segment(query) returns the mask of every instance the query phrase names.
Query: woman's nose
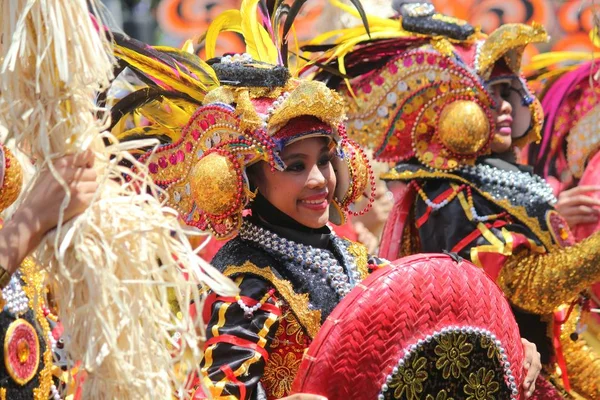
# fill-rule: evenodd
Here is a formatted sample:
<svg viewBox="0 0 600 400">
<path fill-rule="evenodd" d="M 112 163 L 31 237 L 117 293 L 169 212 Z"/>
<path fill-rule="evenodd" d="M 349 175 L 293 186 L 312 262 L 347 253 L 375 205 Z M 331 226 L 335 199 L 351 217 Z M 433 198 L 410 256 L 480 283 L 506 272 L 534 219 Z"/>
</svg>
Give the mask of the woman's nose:
<svg viewBox="0 0 600 400">
<path fill-rule="evenodd" d="M 504 99 L 502 99 L 500 111 L 500 114 L 511 114 L 512 112 L 512 106 L 510 102 Z"/>
<path fill-rule="evenodd" d="M 323 187 L 327 184 L 327 179 L 321 170 L 318 166 L 319 165 L 314 165 L 309 174 L 308 181 L 308 186 L 312 188 L 318 188 Z"/>
</svg>

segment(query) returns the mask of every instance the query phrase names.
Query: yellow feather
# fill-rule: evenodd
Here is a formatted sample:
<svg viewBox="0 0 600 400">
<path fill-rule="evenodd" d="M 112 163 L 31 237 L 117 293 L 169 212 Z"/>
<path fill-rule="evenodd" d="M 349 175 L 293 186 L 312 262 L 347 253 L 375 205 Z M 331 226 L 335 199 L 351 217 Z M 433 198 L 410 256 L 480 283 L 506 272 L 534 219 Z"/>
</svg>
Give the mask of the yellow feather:
<svg viewBox="0 0 600 400">
<path fill-rule="evenodd" d="M 180 71 L 176 76 L 171 68 L 163 64 L 129 49 L 119 46 L 115 46 L 115 51 L 117 56 L 134 67 L 158 79 L 176 90 L 187 94 L 198 101 L 202 101 L 206 92 L 212 88 Z"/>
<path fill-rule="evenodd" d="M 523 68 L 523 73 L 527 76 L 536 76 L 535 80 L 539 81 L 551 78 L 557 75 L 564 73 L 577 67 L 583 62 L 592 60 L 596 58 L 600 57 L 599 53 L 578 52 L 568 51 L 562 51 L 558 52 L 551 52 L 539 54 L 534 56 L 528 65 Z M 541 71 L 546 69 L 552 69 L 549 72 L 538 75 L 540 71 Z"/>
<path fill-rule="evenodd" d="M 163 46 L 153 46 L 154 49 L 170 55 L 176 55 L 185 60 L 185 62 L 180 61 L 193 73 L 194 73 L 202 85 L 210 90 L 212 88 L 218 86 L 218 77 L 210 65 L 209 65 L 195 54 L 193 52 L 193 46 L 191 41 L 187 40 L 186 45 L 192 46 L 188 51 L 175 49 L 175 48 Z M 193 76 L 191 79 L 195 79 Z"/>
<path fill-rule="evenodd" d="M 138 112 L 153 123 L 160 125 L 169 129 L 180 129 L 186 126 L 192 116 L 187 112 L 168 99 L 162 98 L 160 101 L 156 100 L 152 101 L 137 109 Z"/>
<path fill-rule="evenodd" d="M 255 60 L 265 62 L 271 64 L 277 64 L 278 60 L 278 53 L 276 47 L 268 33 L 259 22 L 258 18 L 257 7 L 259 0 L 243 0 L 240 8 L 242 33 L 245 39 L 247 52 L 250 53 Z"/>
<path fill-rule="evenodd" d="M 205 35 L 205 44 L 206 58 L 209 59 L 215 57 L 217 39 L 219 34 L 223 31 L 231 31 L 242 34 L 242 17 L 239 10 L 229 10 L 222 13 L 213 20 L 208 29 Z"/>
</svg>

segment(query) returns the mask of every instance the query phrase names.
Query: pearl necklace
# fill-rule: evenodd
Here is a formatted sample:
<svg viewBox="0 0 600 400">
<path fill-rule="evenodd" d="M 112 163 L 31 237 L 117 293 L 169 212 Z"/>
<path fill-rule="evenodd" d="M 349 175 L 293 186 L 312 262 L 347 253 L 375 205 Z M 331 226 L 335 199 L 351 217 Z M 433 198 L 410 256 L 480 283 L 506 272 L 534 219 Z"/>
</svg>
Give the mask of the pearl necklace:
<svg viewBox="0 0 600 400">
<path fill-rule="evenodd" d="M 539 198 L 551 204 L 555 204 L 557 200 L 553 193 L 552 189 L 545 180 L 538 176 L 527 172 L 503 170 L 486 164 L 477 164 L 474 166 L 463 166 L 459 171 L 465 175 L 479 178 L 484 185 L 499 186 L 512 191 L 517 191 L 532 198 Z M 508 196 L 500 194 L 499 197 L 506 198 Z"/>
<path fill-rule="evenodd" d="M 253 224 L 245 220 L 240 230 L 240 237 L 244 240 L 249 241 L 269 252 L 274 254 L 283 259 L 300 265 L 306 270 L 320 277 L 323 282 L 327 282 L 331 288 L 335 290 L 339 297 L 341 298 L 348 294 L 352 289 L 360 280 L 360 275 L 352 263 L 348 263 L 348 275 L 344 270 L 332 253 L 326 250 L 304 245 L 282 237 L 268 230 Z M 334 243 L 341 240 L 333 235 Z"/>
<path fill-rule="evenodd" d="M 20 273 L 18 272 L 11 277 L 9 284 L 2 290 L 2 296 L 6 302 L 6 307 L 11 314 L 17 317 L 26 312 L 29 308 L 29 301 L 25 293 L 22 288 L 20 281 Z"/>
</svg>

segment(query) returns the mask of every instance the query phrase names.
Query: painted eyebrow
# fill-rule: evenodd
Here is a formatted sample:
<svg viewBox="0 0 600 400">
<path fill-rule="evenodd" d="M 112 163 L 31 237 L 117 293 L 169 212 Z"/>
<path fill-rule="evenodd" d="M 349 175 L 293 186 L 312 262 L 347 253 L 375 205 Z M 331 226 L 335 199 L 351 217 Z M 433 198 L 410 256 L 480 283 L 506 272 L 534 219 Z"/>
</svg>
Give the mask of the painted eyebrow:
<svg viewBox="0 0 600 400">
<path fill-rule="evenodd" d="M 296 159 L 305 159 L 309 157 L 306 154 L 302 153 L 294 153 L 287 155 L 284 157 L 282 157 L 282 161 L 287 162 L 287 160 Z M 324 145 L 326 146 L 323 146 L 320 152 L 320 155 L 331 152 L 330 151 L 330 149 L 328 145 Z"/>
</svg>

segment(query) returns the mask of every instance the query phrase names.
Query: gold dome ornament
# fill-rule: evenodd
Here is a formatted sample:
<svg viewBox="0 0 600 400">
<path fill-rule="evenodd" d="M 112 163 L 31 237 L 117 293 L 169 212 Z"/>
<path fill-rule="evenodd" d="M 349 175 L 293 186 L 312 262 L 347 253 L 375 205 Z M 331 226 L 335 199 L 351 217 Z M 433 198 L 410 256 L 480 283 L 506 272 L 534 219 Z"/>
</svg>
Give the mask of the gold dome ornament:
<svg viewBox="0 0 600 400">
<path fill-rule="evenodd" d="M 447 149 L 456 154 L 463 156 L 468 156 L 479 153 L 485 146 L 488 141 L 490 132 L 490 122 L 486 113 L 483 109 L 477 102 L 468 100 L 457 100 L 445 106 L 440 114 L 437 134 L 440 141 Z"/>
<path fill-rule="evenodd" d="M 22 187 L 22 182 L 23 180 L 21 167 L 17 160 L 10 150 L 4 145 L 0 144 L 0 212 L 12 205 L 19 195 Z"/>
<path fill-rule="evenodd" d="M 225 213 L 231 206 L 239 196 L 239 192 L 241 188 L 239 165 L 235 168 L 234 162 L 230 159 L 216 152 L 207 155 L 195 164 L 191 171 L 189 182 L 191 186 L 191 195 L 194 199 L 198 208 L 211 215 L 219 215 Z"/>
</svg>

